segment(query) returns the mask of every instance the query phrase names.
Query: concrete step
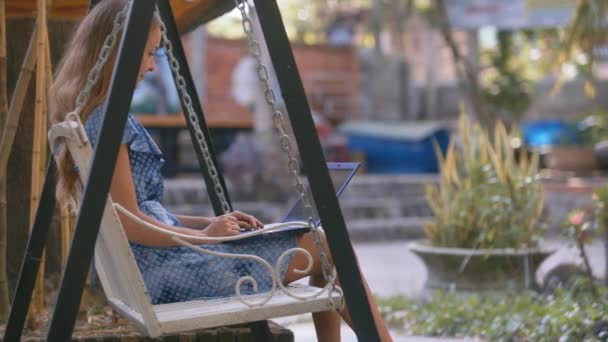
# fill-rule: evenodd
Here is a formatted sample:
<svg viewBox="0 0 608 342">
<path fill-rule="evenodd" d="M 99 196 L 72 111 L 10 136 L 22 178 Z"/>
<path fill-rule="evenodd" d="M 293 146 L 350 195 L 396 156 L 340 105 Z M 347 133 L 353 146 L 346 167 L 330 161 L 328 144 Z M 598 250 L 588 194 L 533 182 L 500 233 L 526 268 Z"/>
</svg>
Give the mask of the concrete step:
<svg viewBox="0 0 608 342">
<path fill-rule="evenodd" d="M 343 214 L 346 218 L 353 219 L 392 218 L 423 216 L 431 216 L 430 209 L 423 196 L 408 196 L 399 197 L 359 198 L 348 196 L 341 197 L 339 201 Z"/>
<path fill-rule="evenodd" d="M 428 207 L 424 198 L 424 184 L 434 182 L 437 177 L 422 175 L 418 176 L 406 175 L 390 175 L 386 176 L 370 175 L 362 175 L 354 178 L 341 197 L 340 201 L 343 211 L 348 212 L 344 216 L 355 217 L 386 217 L 413 216 L 428 216 Z M 172 207 L 194 205 L 201 206 L 205 205 L 209 206 L 209 199 L 204 182 L 200 179 L 194 178 L 179 178 L 167 180 L 165 189 L 164 200 L 165 205 Z M 295 200 L 295 196 L 285 199 L 280 202 L 291 204 Z M 232 185 L 227 183 L 229 193 L 238 193 L 231 189 Z M 232 196 L 233 203 L 239 202 L 238 196 Z"/>
<path fill-rule="evenodd" d="M 434 175 L 378 175 L 362 174 L 355 176 L 343 194 L 343 198 L 378 198 L 393 197 L 400 198 L 404 196 L 423 196 L 425 184 L 436 183 L 438 178 Z M 208 203 L 208 198 L 204 182 L 200 177 L 190 177 L 186 178 L 177 178 L 165 180 L 165 203 L 170 204 L 199 203 Z M 231 193 L 236 193 L 233 183 L 227 182 L 228 191 Z M 258 192 L 263 192 L 263 189 L 254 189 Z"/>
<path fill-rule="evenodd" d="M 339 199 L 339 201 L 342 213 L 346 221 L 351 222 L 370 220 L 394 220 L 396 222 L 405 218 L 420 217 L 427 217 L 431 216 L 430 210 L 424 199 L 404 202 L 396 198 L 380 198 L 371 200 L 367 199 L 348 199 Z M 288 205 L 265 201 L 253 202 L 249 201 L 239 202 L 233 202 L 233 209 L 252 214 L 260 219 L 264 222 L 276 222 L 282 220 L 291 208 L 291 203 Z M 164 205 L 171 212 L 187 215 L 212 216 L 213 212 L 211 207 L 208 203 L 198 204 L 180 204 Z"/>
<path fill-rule="evenodd" d="M 352 241 L 383 241 L 395 239 L 415 239 L 423 237 L 423 227 L 431 213 L 424 197 L 424 183 L 433 183 L 437 177 L 424 175 L 357 175 L 339 199 L 340 206 Z M 187 215 L 214 216 L 204 182 L 200 179 L 192 178 L 179 178 L 167 180 L 164 199 L 167 209 L 171 212 Z M 238 210 L 252 214 L 264 222 L 280 222 L 290 209 L 295 199 L 291 198 L 281 202 L 274 202 L 259 200 L 242 200 L 232 198 L 233 207 Z M 228 184 L 229 192 L 232 185 Z"/>
<path fill-rule="evenodd" d="M 352 241 L 359 242 L 366 242 L 419 239 L 424 237 L 424 224 L 431 218 L 418 216 L 406 217 L 401 216 L 393 217 L 373 217 L 369 218 L 358 216 L 346 216 L 350 212 L 346 211 L 344 217 L 349 235 Z M 235 209 L 254 215 L 263 222 L 279 222 L 284 216 L 287 210 L 282 207 L 271 203 L 251 202 L 234 202 Z M 166 207 L 171 212 L 186 215 L 209 216 L 213 216 L 213 212 L 209 206 L 201 205 L 180 205 Z"/>
<path fill-rule="evenodd" d="M 346 220 L 346 224 L 351 240 L 355 242 L 371 242 L 386 241 L 407 240 L 420 239 L 424 238 L 424 225 L 431 219 L 428 217 L 400 217 L 398 218 L 378 218 L 370 219 Z"/>
</svg>

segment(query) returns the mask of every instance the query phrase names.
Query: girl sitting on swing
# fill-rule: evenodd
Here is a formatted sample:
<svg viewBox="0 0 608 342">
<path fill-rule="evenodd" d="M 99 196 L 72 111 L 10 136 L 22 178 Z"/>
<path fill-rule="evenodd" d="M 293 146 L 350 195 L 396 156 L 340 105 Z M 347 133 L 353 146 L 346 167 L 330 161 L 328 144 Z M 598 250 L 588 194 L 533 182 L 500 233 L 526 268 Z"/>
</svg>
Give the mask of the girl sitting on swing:
<svg viewBox="0 0 608 342">
<path fill-rule="evenodd" d="M 177 302 L 234 295 L 235 281 L 248 274 L 257 280 L 260 292 L 272 289 L 272 278 L 261 264 L 250 260 L 226 258 L 200 253 L 179 245 L 167 235 L 148 229 L 140 223 L 119 212 L 122 224 L 153 304 Z M 110 190 L 113 200 L 144 221 L 171 231 L 192 236 L 190 243 L 200 244 L 200 237 L 225 237 L 238 235 L 242 229 L 259 229 L 263 224 L 253 216 L 237 211 L 215 217 L 182 216 L 169 213 L 161 204 L 164 188 L 160 169 L 163 164 L 162 154 L 146 130 L 133 116 L 129 114 L 121 142 Z M 51 88 L 50 113 L 52 123 L 63 121 L 65 114 L 73 110 L 77 97 L 86 84 L 88 73 L 96 63 L 105 39 L 112 31 L 116 15 L 127 6 L 127 0 L 103 0 L 87 15 L 78 27 L 60 62 Z M 311 233 L 286 231 L 252 237 L 228 243 L 209 243 L 204 245 L 205 249 L 224 253 L 256 255 L 275 265 L 279 256 L 286 250 L 297 247 L 307 250 L 313 257 L 313 266 L 310 275 L 310 284 L 319 287 L 326 286 L 319 255 L 316 251 Z M 92 88 L 80 114 L 91 145 L 95 147 L 103 118 L 103 104 L 107 97 L 118 48 L 116 43 L 100 73 L 98 81 Z M 76 203 L 81 186 L 72 159 L 63 148 L 59 166 L 58 203 Z M 338 312 L 330 311 L 312 314 L 319 341 L 340 341 L 340 316 L 351 325 L 348 309 L 344 308 Z M 151 25 L 138 75 L 138 83 L 147 72 L 155 70 L 155 52 L 160 47 L 161 35 L 160 19 L 155 16 Z M 308 263 L 305 256 L 295 253 L 281 266 L 280 281 L 287 284 L 306 276 L 293 271 L 295 269 L 305 269 Z M 391 338 L 364 279 L 366 290 L 376 324 L 384 341 L 390 342 Z M 328 249 L 323 235 L 323 245 Z"/>
</svg>

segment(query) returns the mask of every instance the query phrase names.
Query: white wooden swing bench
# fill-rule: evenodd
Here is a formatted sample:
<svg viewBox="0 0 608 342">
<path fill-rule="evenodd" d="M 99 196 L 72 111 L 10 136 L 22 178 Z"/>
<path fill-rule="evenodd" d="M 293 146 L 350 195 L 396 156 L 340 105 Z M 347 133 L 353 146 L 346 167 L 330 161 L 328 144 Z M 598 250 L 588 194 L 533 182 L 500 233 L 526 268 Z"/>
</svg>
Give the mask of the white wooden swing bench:
<svg viewBox="0 0 608 342">
<path fill-rule="evenodd" d="M 245 295 L 238 294 L 232 297 L 165 304 L 152 305 L 144 284 L 142 276 L 135 261 L 122 226 L 117 214 L 117 209 L 133 216 L 118 205 L 113 203 L 111 197 L 108 195 L 95 248 L 95 267 L 105 294 L 111 306 L 146 334 L 152 337 L 207 328 L 238 324 L 298 314 L 331 310 L 334 303 L 341 302 L 341 294 L 310 286 L 300 285 L 287 285 L 277 284 L 283 291 Z M 81 181 L 86 184 L 92 151 L 82 124 L 77 121 L 67 120 L 53 126 L 49 132 L 49 139 L 55 153 L 60 145 L 67 148 L 78 168 Z M 169 235 L 172 233 L 159 227 L 147 226 Z M 179 234 L 174 234 L 173 238 L 180 242 Z M 332 302 L 327 296 L 321 296 L 322 293 L 330 294 Z"/>
<path fill-rule="evenodd" d="M 282 316 L 331 310 L 343 304 L 342 290 L 335 285 L 335 272 L 329 263 L 325 252 L 319 253 L 323 266 L 323 274 L 329 284 L 324 288 L 299 285 L 284 286 L 280 281 L 278 274 L 285 257 L 290 254 L 301 253 L 308 258 L 308 269 L 293 271 L 307 274 L 312 269 L 312 258 L 309 252 L 301 248 L 294 248 L 284 252 L 274 267 L 264 260 L 254 255 L 237 255 L 213 252 L 185 241 L 185 236 L 145 222 L 116 203 L 108 195 L 101 220 L 100 228 L 95 247 L 95 267 L 105 294 L 111 306 L 146 334 L 152 337 L 201 329 L 259 321 Z M 153 305 L 151 301 L 118 215 L 118 211 L 148 228 L 165 234 L 180 244 L 200 252 L 230 258 L 246 258 L 261 263 L 267 268 L 273 279 L 272 291 L 241 296 L 240 290 L 242 283 L 249 282 L 257 292 L 257 281 L 251 276 L 242 277 L 235 283 L 235 296 L 208 300 L 196 300 L 177 303 Z M 50 145 L 55 156 L 62 147 L 71 155 L 78 170 L 81 183 L 86 184 L 92 157 L 92 149 L 79 116 L 91 88 L 96 81 L 93 70 L 99 70 L 108 58 L 101 53 L 95 66 L 90 72 L 87 84 L 76 100 L 76 110 L 66 115 L 63 122 L 53 125 L 49 132 Z M 282 123 L 282 114 L 276 107 L 276 100 L 269 84 L 267 68 L 262 64 L 258 47 L 253 51 L 258 61 L 258 68 L 265 72 L 258 74 L 267 92 L 266 98 L 279 120 L 274 120 L 280 135 L 280 141 L 287 155 L 297 189 L 304 196 L 309 196 L 298 178 L 298 163 L 285 142 L 289 141 Z M 218 173 L 209 158 L 208 148 L 198 125 L 191 100 L 185 89 L 180 89 L 185 111 L 194 128 L 199 130 L 195 136 L 204 156 L 212 174 Z M 177 76 L 177 86 L 183 88 L 185 83 L 172 51 L 172 45 L 166 34 L 166 26 L 161 22 L 162 43 L 166 48 L 172 70 Z M 217 238 L 201 238 L 196 241 L 218 243 L 247 238 L 277 228 L 277 225 L 271 225 L 259 230 L 233 237 Z M 314 223 L 311 202 L 305 197 L 309 214 L 309 220 L 300 224 L 305 227 L 310 227 L 317 248 L 322 248 L 318 227 Z M 110 35 L 116 35 L 127 10 L 128 6 L 116 17 L 114 29 Z M 237 0 L 237 5 L 243 16 L 243 21 L 251 23 L 245 10 L 246 2 Z M 215 191 L 219 199 L 223 196 L 219 181 L 215 176 Z M 249 29 L 250 46 L 258 44 Z M 224 197 L 223 209 L 226 213 L 230 209 Z M 102 51 L 110 51 L 112 43 L 108 43 Z"/>
</svg>

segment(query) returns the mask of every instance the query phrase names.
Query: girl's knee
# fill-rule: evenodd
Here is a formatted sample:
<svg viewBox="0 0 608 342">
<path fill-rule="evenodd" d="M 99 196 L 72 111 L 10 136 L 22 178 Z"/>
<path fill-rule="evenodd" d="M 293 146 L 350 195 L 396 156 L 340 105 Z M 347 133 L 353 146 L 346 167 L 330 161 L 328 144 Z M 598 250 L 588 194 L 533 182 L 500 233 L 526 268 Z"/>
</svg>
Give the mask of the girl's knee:
<svg viewBox="0 0 608 342">
<path fill-rule="evenodd" d="M 307 242 L 306 243 L 308 247 L 304 247 L 312 254 L 315 264 L 315 268 L 320 270 L 322 267 L 322 262 L 320 252 L 317 246 L 318 246 L 315 235 L 312 232 L 305 234 Z M 333 258 L 330 250 L 327 241 L 326 235 L 323 230 L 319 230 L 317 235 L 320 240 L 322 250 L 326 256 L 330 264 L 333 265 Z"/>
</svg>

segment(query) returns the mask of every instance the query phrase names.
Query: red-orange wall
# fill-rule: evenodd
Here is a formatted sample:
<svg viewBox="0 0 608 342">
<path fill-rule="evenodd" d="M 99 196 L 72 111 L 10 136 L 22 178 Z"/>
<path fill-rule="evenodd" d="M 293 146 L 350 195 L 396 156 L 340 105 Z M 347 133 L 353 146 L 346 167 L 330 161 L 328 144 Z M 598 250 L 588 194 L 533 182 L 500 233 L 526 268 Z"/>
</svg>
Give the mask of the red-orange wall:
<svg viewBox="0 0 608 342">
<path fill-rule="evenodd" d="M 311 106 L 314 110 L 321 111 L 320 99 L 324 98 L 334 105 L 334 110 L 322 114 L 328 116 L 337 116 L 358 117 L 360 85 L 359 65 L 356 49 L 351 47 L 335 47 L 319 45 L 292 44 L 297 65 Z M 233 100 L 230 93 L 232 72 L 240 58 L 245 55 L 246 43 L 241 40 L 231 40 L 208 37 L 206 61 L 207 80 L 205 93 L 205 97 L 202 101 L 205 114 L 210 117 L 237 117 L 243 120 L 251 120 L 251 114 Z"/>
</svg>

